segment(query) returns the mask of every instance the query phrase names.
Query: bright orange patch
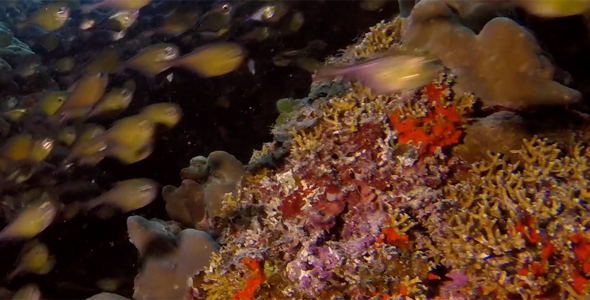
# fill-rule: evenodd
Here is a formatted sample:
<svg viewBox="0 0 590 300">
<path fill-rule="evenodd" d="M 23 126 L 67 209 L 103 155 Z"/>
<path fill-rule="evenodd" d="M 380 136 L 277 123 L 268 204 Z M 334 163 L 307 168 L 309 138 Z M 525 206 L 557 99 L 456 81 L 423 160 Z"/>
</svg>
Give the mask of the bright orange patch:
<svg viewBox="0 0 590 300">
<path fill-rule="evenodd" d="M 249 267 L 253 271 L 248 279 L 246 287 L 242 290 L 237 291 L 232 300 L 249 300 L 253 298 L 259 287 L 266 279 L 263 270 L 262 270 L 258 261 L 247 257 L 242 259 L 242 263 Z"/>
<path fill-rule="evenodd" d="M 423 93 L 428 96 L 430 109 L 423 118 L 401 118 L 401 111 L 397 111 L 388 115 L 389 120 L 398 135 L 398 143 L 406 144 L 411 141 L 415 145 L 421 144 L 418 154 L 433 154 L 438 147 L 444 147 L 458 143 L 462 133 L 457 127 L 461 123 L 461 119 L 453 104 L 446 108 L 440 103 L 441 98 L 446 97 L 445 91 L 449 87 L 437 88 L 435 84 L 431 83 L 425 87 Z"/>
</svg>

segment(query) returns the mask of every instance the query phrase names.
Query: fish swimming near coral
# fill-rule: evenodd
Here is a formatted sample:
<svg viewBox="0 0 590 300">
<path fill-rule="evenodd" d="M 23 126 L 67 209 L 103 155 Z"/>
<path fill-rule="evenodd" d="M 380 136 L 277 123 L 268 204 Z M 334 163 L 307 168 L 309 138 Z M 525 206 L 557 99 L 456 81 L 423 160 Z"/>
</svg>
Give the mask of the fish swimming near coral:
<svg viewBox="0 0 590 300">
<path fill-rule="evenodd" d="M 346 67 L 336 67 L 328 66 L 319 69 L 315 76 L 315 81 L 321 81 L 341 76 L 358 81 L 370 88 L 374 92 L 380 94 L 387 94 L 403 90 L 414 89 L 424 85 L 433 80 L 437 76 L 441 66 L 436 59 L 432 59 L 425 56 L 412 53 L 402 53 L 393 51 L 387 52 L 377 57 Z"/>
<path fill-rule="evenodd" d="M 144 178 L 136 178 L 117 182 L 113 188 L 97 198 L 87 202 L 84 206 L 85 210 L 89 210 L 100 205 L 107 204 L 118 207 L 121 211 L 126 212 L 138 209 L 147 205 L 155 199 L 159 191 L 159 187 L 158 183 L 150 179 Z"/>
<path fill-rule="evenodd" d="M 246 54 L 245 49 L 236 43 L 224 42 L 214 43 L 199 47 L 195 49 L 191 52 L 170 62 L 170 66 L 177 66 L 186 68 L 204 77 L 214 77 L 223 75 L 234 71 L 243 64 Z"/>
</svg>

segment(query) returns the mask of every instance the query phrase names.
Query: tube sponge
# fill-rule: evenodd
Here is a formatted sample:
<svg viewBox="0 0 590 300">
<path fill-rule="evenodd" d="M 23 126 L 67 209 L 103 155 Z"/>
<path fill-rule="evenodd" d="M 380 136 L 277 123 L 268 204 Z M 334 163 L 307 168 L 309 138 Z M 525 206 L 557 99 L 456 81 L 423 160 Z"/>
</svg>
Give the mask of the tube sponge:
<svg viewBox="0 0 590 300">
<path fill-rule="evenodd" d="M 581 100 L 581 94 L 577 91 L 553 81 L 554 69 L 548 58 L 544 56 L 533 35 L 524 28 L 508 18 L 498 17 L 488 22 L 478 34 L 461 24 L 458 17 L 444 1 L 434 0 L 423 0 L 417 4 L 408 19 L 402 38 L 404 45 L 410 48 L 421 48 L 440 58 L 444 65 L 452 69 L 457 76 L 456 92 L 472 92 L 483 100 L 484 106 L 500 106 L 519 110 L 539 106 L 575 104 Z"/>
</svg>

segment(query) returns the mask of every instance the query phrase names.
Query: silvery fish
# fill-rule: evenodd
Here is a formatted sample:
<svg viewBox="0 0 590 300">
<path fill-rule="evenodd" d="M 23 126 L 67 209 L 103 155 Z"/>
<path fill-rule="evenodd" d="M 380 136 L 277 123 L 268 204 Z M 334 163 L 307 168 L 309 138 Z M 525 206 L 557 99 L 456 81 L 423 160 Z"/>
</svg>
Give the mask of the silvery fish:
<svg viewBox="0 0 590 300">
<path fill-rule="evenodd" d="M 380 94 L 387 94 L 403 90 L 414 89 L 424 85 L 431 81 L 437 76 L 441 66 L 437 60 L 428 58 L 424 56 L 416 54 L 408 54 L 391 52 L 378 57 L 345 67 L 335 67 L 329 66 L 321 68 L 316 73 L 315 80 L 319 81 L 341 76 L 358 81 L 370 88 L 374 92 Z"/>
</svg>

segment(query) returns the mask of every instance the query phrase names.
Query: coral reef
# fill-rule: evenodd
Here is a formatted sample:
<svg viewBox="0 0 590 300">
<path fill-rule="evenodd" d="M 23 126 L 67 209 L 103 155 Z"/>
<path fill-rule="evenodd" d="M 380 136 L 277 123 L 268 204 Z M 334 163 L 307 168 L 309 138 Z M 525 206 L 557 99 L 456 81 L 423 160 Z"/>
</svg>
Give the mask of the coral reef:
<svg viewBox="0 0 590 300">
<path fill-rule="evenodd" d="M 196 276 L 194 286 L 200 296 L 210 299 L 584 299 L 590 286 L 587 282 L 589 241 L 587 218 L 590 150 L 586 147 L 588 115 L 562 107 L 560 113 L 548 116 L 530 111 L 482 110 L 481 101 L 490 104 L 489 92 L 509 102 L 500 104 L 522 109 L 545 103 L 564 104 L 563 92 L 578 100 L 575 92 L 551 80 L 550 65 L 536 66 L 549 72 L 519 74 L 518 80 L 545 84 L 562 96 L 541 99 L 537 89 L 524 98 L 510 90 L 487 85 L 489 78 L 478 77 L 482 88 L 466 94 L 457 85 L 468 76 L 450 62 L 435 81 L 418 90 L 378 96 L 357 82 L 345 85 L 337 80 L 329 83 L 314 82 L 309 97 L 300 100 L 284 99 L 277 104 L 281 114 L 272 132 L 276 139 L 255 152 L 236 190 L 228 190 L 214 224 L 222 246 L 203 276 Z M 356 44 L 344 50 L 341 55 L 327 60 L 329 64 L 349 63 L 386 50 L 401 47 L 402 20 L 379 23 Z M 182 173 L 185 180 L 192 175 L 202 179 L 207 160 L 195 158 Z M 508 28 L 508 34 L 522 36 L 522 30 L 507 19 L 495 19 L 487 27 Z M 537 54 L 534 41 L 528 40 L 526 56 Z M 449 32 L 466 31 L 454 23 L 447 23 Z M 455 47 L 457 51 L 472 49 L 464 45 Z M 434 1 L 425 1 L 424 10 Z"/>
</svg>

